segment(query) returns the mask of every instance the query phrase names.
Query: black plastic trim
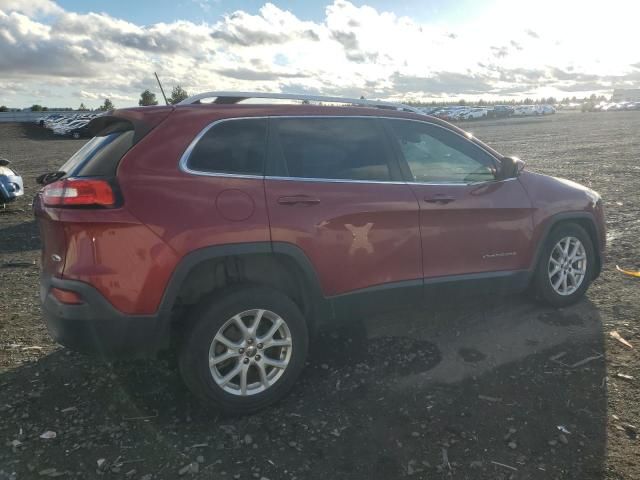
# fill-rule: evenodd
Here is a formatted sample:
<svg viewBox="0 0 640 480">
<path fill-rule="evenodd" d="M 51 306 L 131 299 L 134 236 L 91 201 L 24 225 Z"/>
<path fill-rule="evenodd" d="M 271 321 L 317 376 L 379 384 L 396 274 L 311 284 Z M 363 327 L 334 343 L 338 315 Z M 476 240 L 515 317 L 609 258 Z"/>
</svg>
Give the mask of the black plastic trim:
<svg viewBox="0 0 640 480">
<path fill-rule="evenodd" d="M 315 323 L 322 323 L 331 314 L 328 303 L 323 296 L 317 275 L 309 259 L 299 247 L 285 242 L 271 242 L 267 241 L 205 247 L 192 252 L 185 256 L 176 267 L 163 296 L 158 312 L 160 327 L 160 344 L 166 344 L 170 333 L 171 312 L 184 281 L 194 267 L 204 261 L 231 256 L 239 256 L 257 254 L 278 254 L 290 257 L 299 267 L 306 280 L 309 291 L 310 312 L 312 316 L 311 321 Z"/>
<path fill-rule="evenodd" d="M 427 306 L 431 300 L 452 293 L 471 296 L 484 294 L 499 295 L 522 292 L 527 288 L 531 280 L 532 272 L 527 270 L 477 273 L 410 280 L 383 284 L 330 297 L 334 310 L 336 320 L 345 320 L 355 315 L 359 316 L 393 310 L 400 308 L 420 306 Z"/>
<path fill-rule="evenodd" d="M 43 314 L 50 334 L 58 342 L 76 351 L 101 355 L 107 357 L 121 356 L 134 357 L 145 357 L 155 354 L 158 348 L 157 339 L 154 334 L 158 332 L 159 318 L 155 315 L 130 315 L 124 314 L 111 305 L 97 289 L 87 283 L 43 275 L 40 284 L 40 294 Z M 76 292 L 81 295 L 84 303 L 77 305 L 62 304 L 50 292 L 51 286 Z"/>
<path fill-rule="evenodd" d="M 329 297 L 333 308 L 333 319 L 338 321 L 343 320 L 348 320 L 352 317 L 384 312 L 403 307 L 420 306 L 423 302 L 423 296 L 424 284 L 423 279 L 415 279 L 378 285 L 334 296 Z"/>
</svg>

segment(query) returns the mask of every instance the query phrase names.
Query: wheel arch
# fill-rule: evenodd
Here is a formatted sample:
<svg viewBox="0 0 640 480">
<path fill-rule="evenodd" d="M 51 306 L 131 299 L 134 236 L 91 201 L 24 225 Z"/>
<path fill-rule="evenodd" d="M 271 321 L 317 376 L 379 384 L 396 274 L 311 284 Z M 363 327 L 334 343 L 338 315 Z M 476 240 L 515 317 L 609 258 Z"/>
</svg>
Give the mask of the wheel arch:
<svg viewBox="0 0 640 480">
<path fill-rule="evenodd" d="M 600 236 L 594 216 L 590 213 L 586 212 L 564 212 L 552 216 L 546 221 L 534 255 L 531 271 L 534 272 L 537 267 L 542 250 L 552 231 L 559 226 L 573 223 L 578 225 L 586 231 L 592 242 L 596 259 L 596 263 L 594 271 L 594 279 L 599 276 L 602 266 L 602 261 L 600 248 L 601 242 Z"/>
<path fill-rule="evenodd" d="M 163 333 L 167 343 L 171 336 L 171 330 L 174 325 L 180 323 L 180 318 L 185 309 L 199 302 L 204 296 L 233 285 L 246 284 L 258 285 L 263 284 L 281 291 L 292 298 L 304 314 L 310 332 L 315 331 L 322 322 L 331 314 L 330 305 L 323 295 L 317 275 L 309 259 L 300 248 L 290 244 L 278 242 L 257 242 L 206 247 L 187 254 L 177 265 L 165 291 L 160 308 L 160 314 Z"/>
</svg>

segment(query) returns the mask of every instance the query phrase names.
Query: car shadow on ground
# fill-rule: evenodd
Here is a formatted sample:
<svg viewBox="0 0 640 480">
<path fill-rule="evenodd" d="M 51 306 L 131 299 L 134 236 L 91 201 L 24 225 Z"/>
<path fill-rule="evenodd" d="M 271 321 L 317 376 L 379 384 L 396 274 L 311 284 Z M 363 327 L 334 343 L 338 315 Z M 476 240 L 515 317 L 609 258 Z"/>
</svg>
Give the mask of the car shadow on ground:
<svg viewBox="0 0 640 480">
<path fill-rule="evenodd" d="M 166 361 L 107 364 L 62 350 L 0 376 L 0 438 L 22 442 L 0 452 L 0 472 L 20 472 L 24 478 L 49 467 L 80 479 L 130 473 L 130 478 L 176 478 L 180 470 L 195 462 L 190 475 L 197 478 L 316 478 L 375 479 L 453 477 L 460 478 L 601 478 L 605 453 L 607 392 L 602 327 L 599 312 L 588 299 L 569 309 L 545 309 L 519 296 L 489 301 L 472 299 L 441 302 L 421 310 L 404 310 L 363 319 L 313 339 L 309 364 L 292 393 L 277 405 L 252 416 L 228 417 L 198 404 L 184 388 L 177 373 Z M 38 438 L 46 430 L 56 431 L 56 439 Z"/>
<path fill-rule="evenodd" d="M 41 246 L 39 238 L 37 223 L 33 220 L 5 227 L 0 229 L 0 254 L 15 253 L 40 249 Z M 5 215 L 11 215 L 10 211 L 7 210 Z"/>
<path fill-rule="evenodd" d="M 22 129 L 22 137 L 31 140 L 45 141 L 48 140 L 59 140 L 65 138 L 54 134 L 52 130 L 38 125 L 34 123 L 21 123 Z"/>
</svg>

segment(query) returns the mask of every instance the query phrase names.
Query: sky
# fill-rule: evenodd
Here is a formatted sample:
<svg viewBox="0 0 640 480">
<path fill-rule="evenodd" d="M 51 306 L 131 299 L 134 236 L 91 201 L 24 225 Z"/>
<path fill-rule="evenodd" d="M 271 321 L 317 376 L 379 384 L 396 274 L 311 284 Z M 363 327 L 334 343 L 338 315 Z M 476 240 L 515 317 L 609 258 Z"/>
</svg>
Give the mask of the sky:
<svg viewBox="0 0 640 480">
<path fill-rule="evenodd" d="M 149 1 L 31 0 L 0 0 L 0 105 L 26 107 L 36 103 L 53 107 L 96 107 L 109 97 L 117 107 L 136 106 L 142 90 L 149 89 L 162 99 L 153 74 L 157 72 L 167 91 L 179 84 L 191 94 L 213 90 L 260 91 L 371 98 L 400 101 L 486 100 L 586 96 L 592 93 L 610 95 L 614 88 L 640 88 L 640 29 L 636 26 L 640 13 L 640 2 L 633 0 L 407 0 L 271 0 L 161 0 Z"/>
</svg>

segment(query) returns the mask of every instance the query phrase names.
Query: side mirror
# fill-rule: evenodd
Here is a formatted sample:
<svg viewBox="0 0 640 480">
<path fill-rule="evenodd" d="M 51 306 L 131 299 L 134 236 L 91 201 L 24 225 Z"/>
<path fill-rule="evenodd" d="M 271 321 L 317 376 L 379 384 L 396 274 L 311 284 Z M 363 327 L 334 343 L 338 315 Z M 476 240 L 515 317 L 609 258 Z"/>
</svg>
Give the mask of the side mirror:
<svg viewBox="0 0 640 480">
<path fill-rule="evenodd" d="M 516 157 L 501 157 L 501 165 L 498 174 L 499 179 L 502 180 L 518 177 L 523 170 L 525 166 L 525 162 Z"/>
</svg>

